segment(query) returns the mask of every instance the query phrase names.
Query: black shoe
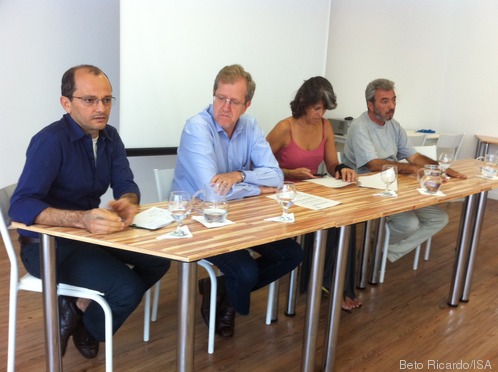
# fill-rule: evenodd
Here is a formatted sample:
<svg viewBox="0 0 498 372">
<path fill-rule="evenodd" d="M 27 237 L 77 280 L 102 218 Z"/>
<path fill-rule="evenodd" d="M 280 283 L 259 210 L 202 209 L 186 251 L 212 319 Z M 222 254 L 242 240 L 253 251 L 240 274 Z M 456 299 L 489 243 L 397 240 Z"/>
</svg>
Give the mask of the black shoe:
<svg viewBox="0 0 498 372">
<path fill-rule="evenodd" d="M 85 327 L 83 321 L 81 321 L 74 330 L 73 335 L 73 341 L 75 345 L 78 350 L 85 358 L 90 359 L 94 358 L 97 356 L 99 349 L 99 341 L 95 339 Z"/>
<path fill-rule="evenodd" d="M 59 296 L 58 300 L 59 304 L 59 317 L 60 337 L 60 341 L 61 355 L 64 356 L 67 346 L 69 338 L 74 332 L 76 328 L 81 321 L 82 314 L 80 310 L 76 307 L 76 299 L 71 297 Z"/>
<path fill-rule="evenodd" d="M 216 333 L 223 337 L 233 337 L 234 333 L 235 309 L 226 301 L 222 304 L 218 314 L 216 324 Z"/>
</svg>

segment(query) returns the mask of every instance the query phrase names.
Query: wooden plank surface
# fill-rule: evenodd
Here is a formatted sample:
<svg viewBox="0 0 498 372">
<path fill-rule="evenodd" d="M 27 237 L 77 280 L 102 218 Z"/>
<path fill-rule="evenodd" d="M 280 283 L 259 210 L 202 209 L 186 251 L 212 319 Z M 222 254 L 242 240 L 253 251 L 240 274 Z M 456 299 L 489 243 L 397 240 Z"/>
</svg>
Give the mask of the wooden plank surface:
<svg viewBox="0 0 498 372">
<path fill-rule="evenodd" d="M 283 239 L 332 227 L 349 225 L 405 211 L 441 203 L 498 187 L 498 182 L 485 179 L 477 176 L 479 172 L 478 162 L 474 160 L 464 160 L 458 162 L 452 167 L 469 176 L 466 180 L 452 179 L 444 184 L 441 189 L 445 196 L 423 196 L 416 190 L 419 186 L 415 176 L 407 175 L 398 175 L 398 198 L 385 198 L 373 195 L 379 191 L 360 187 L 354 184 L 338 189 L 330 188 L 307 182 L 300 182 L 297 186 L 299 191 L 338 201 L 339 205 L 317 211 L 293 205 L 290 210 L 295 214 L 295 223 L 280 223 L 264 221 L 264 219 L 281 215 L 281 209 L 276 201 L 266 196 L 259 196 L 231 202 L 228 218 L 236 224 L 209 229 L 190 218 L 183 223 L 189 227 L 193 237 L 184 239 L 165 239 L 161 240 L 155 239 L 175 229 L 175 224 L 153 231 L 131 228 L 124 231 L 106 235 L 91 234 L 83 229 L 37 225 L 27 227 L 23 224 L 13 223 L 14 227 L 66 238 L 159 256 L 185 262 L 191 262 L 228 252 L 247 248 L 264 243 Z M 143 210 L 152 206 L 167 207 L 167 203 L 156 203 L 142 206 Z"/>
</svg>

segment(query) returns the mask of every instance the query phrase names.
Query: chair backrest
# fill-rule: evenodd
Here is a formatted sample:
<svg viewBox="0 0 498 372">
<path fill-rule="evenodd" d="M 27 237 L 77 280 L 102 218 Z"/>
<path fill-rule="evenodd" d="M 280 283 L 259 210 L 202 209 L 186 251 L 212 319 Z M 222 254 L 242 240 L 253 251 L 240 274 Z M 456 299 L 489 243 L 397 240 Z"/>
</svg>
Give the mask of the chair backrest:
<svg viewBox="0 0 498 372">
<path fill-rule="evenodd" d="M 437 149 L 438 155 L 443 152 L 448 152 L 453 153 L 454 159 L 458 159 L 460 148 L 463 141 L 464 134 L 440 134 L 436 145 Z"/>
<path fill-rule="evenodd" d="M 427 135 L 423 133 L 418 133 L 416 134 L 408 135 L 408 138 L 411 143 L 414 147 L 417 146 L 424 146 L 426 139 Z"/>
<path fill-rule="evenodd" d="M 16 271 L 14 271 L 14 275 L 17 276 L 17 259 L 15 250 L 9 233 L 8 227 L 12 221 L 8 215 L 8 211 L 11 197 L 17 185 L 16 183 L 0 189 L 0 229 L 1 235 L 11 264 L 11 268 Z"/>
<path fill-rule="evenodd" d="M 154 175 L 156 186 L 158 201 L 164 201 L 168 200 L 170 192 L 172 187 L 172 183 L 174 175 L 174 168 L 170 169 L 154 169 Z"/>
<path fill-rule="evenodd" d="M 436 161 L 438 160 L 437 150 L 436 145 L 432 145 L 428 146 L 414 146 L 417 152 L 430 158 Z"/>
</svg>

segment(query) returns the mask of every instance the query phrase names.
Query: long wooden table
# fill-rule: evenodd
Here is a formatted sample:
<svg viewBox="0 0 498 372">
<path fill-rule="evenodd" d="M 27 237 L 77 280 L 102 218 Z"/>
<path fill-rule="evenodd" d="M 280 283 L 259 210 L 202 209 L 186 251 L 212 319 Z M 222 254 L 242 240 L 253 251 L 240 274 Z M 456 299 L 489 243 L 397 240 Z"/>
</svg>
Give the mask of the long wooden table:
<svg viewBox="0 0 498 372">
<path fill-rule="evenodd" d="M 40 233 L 42 237 L 41 249 L 47 360 L 47 371 L 62 371 L 62 364 L 60 354 L 55 273 L 55 260 L 54 237 L 62 237 L 167 258 L 178 261 L 178 306 L 177 371 L 194 371 L 193 341 L 194 337 L 196 262 L 201 259 L 232 251 L 249 248 L 256 245 L 314 232 L 314 252 L 307 299 L 301 371 L 313 371 L 315 367 L 315 357 L 325 250 L 325 229 L 338 226 L 340 233 L 338 256 L 330 299 L 329 329 L 325 342 L 323 370 L 333 370 L 343 288 L 350 225 L 398 213 L 465 197 L 469 216 L 461 226 L 461 230 L 469 230 L 472 225 L 477 227 L 470 238 L 463 238 L 462 252 L 457 252 L 454 277 L 451 291 L 460 292 L 465 271 L 468 275 L 469 288 L 473 259 L 464 259 L 469 250 L 464 245 L 478 240 L 480 221 L 476 219 L 477 211 L 483 214 L 487 191 L 498 186 L 496 182 L 474 177 L 464 180 L 453 179 L 442 187 L 445 197 L 422 196 L 416 190 L 418 184 L 414 176 L 400 176 L 398 181 L 399 193 L 398 198 L 381 198 L 373 195 L 377 191 L 352 185 L 339 189 L 333 189 L 306 182 L 298 183 L 298 190 L 339 201 L 340 205 L 331 208 L 315 211 L 295 206 L 291 207 L 296 219 L 295 223 L 287 224 L 263 221 L 265 218 L 277 216 L 282 212 L 276 201 L 262 196 L 231 202 L 228 218 L 236 224 L 210 230 L 189 218 L 186 223 L 193 234 L 193 238 L 161 240 L 155 238 L 175 228 L 170 226 L 154 231 L 132 229 L 108 235 L 91 234 L 81 229 L 34 225 L 28 227 L 14 222 L 12 226 Z M 459 161 L 454 167 L 469 175 L 477 174 L 476 161 Z M 475 208 L 475 195 L 479 196 L 478 200 L 479 208 Z M 166 206 L 158 203 L 153 205 Z"/>
</svg>

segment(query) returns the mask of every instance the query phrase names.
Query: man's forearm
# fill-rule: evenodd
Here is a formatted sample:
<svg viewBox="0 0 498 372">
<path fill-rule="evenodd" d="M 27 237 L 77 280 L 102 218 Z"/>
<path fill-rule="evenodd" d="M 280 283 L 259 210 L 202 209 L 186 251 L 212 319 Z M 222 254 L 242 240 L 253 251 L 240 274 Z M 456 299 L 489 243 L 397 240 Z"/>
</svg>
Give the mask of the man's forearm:
<svg viewBox="0 0 498 372">
<path fill-rule="evenodd" d="M 43 210 L 35 219 L 35 223 L 40 224 L 55 226 L 74 227 L 80 228 L 84 228 L 83 220 L 85 211 L 81 211 L 65 210 L 53 208 L 50 207 Z"/>
</svg>

